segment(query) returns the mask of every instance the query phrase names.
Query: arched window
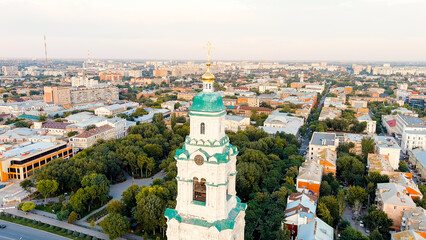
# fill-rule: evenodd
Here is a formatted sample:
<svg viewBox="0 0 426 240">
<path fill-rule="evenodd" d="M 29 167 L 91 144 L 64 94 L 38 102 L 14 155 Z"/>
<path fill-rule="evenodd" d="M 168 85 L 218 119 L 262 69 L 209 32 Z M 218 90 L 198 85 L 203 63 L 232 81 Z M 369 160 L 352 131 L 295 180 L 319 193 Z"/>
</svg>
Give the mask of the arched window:
<svg viewBox="0 0 426 240">
<path fill-rule="evenodd" d="M 203 177 L 199 183 L 198 178 L 194 177 L 193 180 L 193 200 L 195 201 L 204 202 L 205 204 L 206 200 L 206 187 L 205 183 L 206 181 Z"/>
<path fill-rule="evenodd" d="M 205 134 L 205 123 L 201 123 L 200 128 L 200 134 Z"/>
</svg>

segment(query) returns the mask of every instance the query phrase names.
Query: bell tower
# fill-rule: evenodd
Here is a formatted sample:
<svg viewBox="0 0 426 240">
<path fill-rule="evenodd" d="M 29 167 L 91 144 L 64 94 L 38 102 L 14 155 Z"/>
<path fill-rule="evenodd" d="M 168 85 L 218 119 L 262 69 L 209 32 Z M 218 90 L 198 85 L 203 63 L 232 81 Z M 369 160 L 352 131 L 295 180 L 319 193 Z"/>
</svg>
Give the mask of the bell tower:
<svg viewBox="0 0 426 240">
<path fill-rule="evenodd" d="M 186 138 L 183 148 L 177 150 L 175 156 L 178 172 L 176 177 L 178 189 L 176 209 L 166 209 L 165 216 L 167 220 L 167 239 L 172 240 L 187 240 L 199 239 L 220 240 L 225 239 L 244 240 L 245 213 L 246 205 L 236 195 L 236 157 L 238 153 L 237 148 L 230 144 L 229 139 L 225 134 L 224 121 L 226 113 L 222 98 L 218 93 L 214 92 L 213 84 L 215 77 L 210 71 L 210 52 L 212 48 L 210 42 L 206 46 L 208 52 L 207 71 L 202 77 L 204 90 L 196 95 L 190 108 L 190 134 Z"/>
</svg>

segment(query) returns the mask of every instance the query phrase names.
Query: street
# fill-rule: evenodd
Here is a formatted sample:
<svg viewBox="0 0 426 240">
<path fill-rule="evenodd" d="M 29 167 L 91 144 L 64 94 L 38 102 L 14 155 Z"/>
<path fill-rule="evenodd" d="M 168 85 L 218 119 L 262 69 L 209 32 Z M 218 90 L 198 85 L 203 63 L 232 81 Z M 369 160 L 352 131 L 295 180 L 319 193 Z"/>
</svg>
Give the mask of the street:
<svg viewBox="0 0 426 240">
<path fill-rule="evenodd" d="M 360 227 L 359 222 L 360 221 L 354 220 L 352 219 L 353 215 L 352 210 L 348 204 L 346 202 L 345 207 L 344 215 L 342 217 L 342 219 L 349 221 L 352 227 L 361 232 L 364 236 L 368 236 L 369 234 L 370 233 L 366 233 L 365 229 L 367 228 L 363 227 Z M 361 211 L 361 216 L 365 215 L 367 210 L 363 209 Z"/>
<path fill-rule="evenodd" d="M 43 231 L 28 227 L 13 223 L 1 220 L 0 219 L 0 224 L 5 224 L 7 228 L 1 229 L 0 230 L 0 240 L 54 240 L 61 240 L 70 239 L 64 237 Z"/>
<path fill-rule="evenodd" d="M 304 155 L 306 155 L 308 151 L 309 141 L 308 136 L 311 130 L 310 130 L 309 126 L 310 122 L 308 117 L 308 120 L 306 124 L 308 125 L 305 136 L 302 138 L 301 139 L 301 146 L 299 150 L 299 155 L 303 156 L 301 157 L 307 157 Z M 329 91 L 330 86 L 328 86 L 326 91 L 322 98 L 321 99 L 315 112 L 310 115 L 314 115 L 320 111 L 321 111 L 322 107 L 322 106 Z"/>
</svg>

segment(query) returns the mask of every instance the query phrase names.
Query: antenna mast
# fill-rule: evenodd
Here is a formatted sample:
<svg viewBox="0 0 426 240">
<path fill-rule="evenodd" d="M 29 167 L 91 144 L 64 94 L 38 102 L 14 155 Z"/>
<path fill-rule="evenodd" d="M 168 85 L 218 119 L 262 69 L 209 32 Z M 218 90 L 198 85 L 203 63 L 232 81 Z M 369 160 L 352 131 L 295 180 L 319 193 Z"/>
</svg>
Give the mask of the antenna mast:
<svg viewBox="0 0 426 240">
<path fill-rule="evenodd" d="M 47 46 L 46 35 L 44 35 L 44 41 L 45 55 L 45 67 L 47 70 L 48 66 L 48 62 L 47 51 Z"/>
</svg>

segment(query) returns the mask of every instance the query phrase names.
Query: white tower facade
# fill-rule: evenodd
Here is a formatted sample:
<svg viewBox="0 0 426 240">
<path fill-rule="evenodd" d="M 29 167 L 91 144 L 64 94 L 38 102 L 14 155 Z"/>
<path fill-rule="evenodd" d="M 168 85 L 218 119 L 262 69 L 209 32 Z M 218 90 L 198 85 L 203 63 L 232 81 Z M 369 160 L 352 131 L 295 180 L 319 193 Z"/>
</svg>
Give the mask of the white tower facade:
<svg viewBox="0 0 426 240">
<path fill-rule="evenodd" d="M 225 133 L 224 121 L 226 113 L 222 98 L 213 88 L 214 76 L 209 72 L 210 60 L 207 64 L 207 71 L 203 76 L 203 90 L 194 97 L 193 104 L 190 109 L 190 134 L 186 137 L 184 147 L 176 151 L 175 158 L 177 162 L 177 181 L 178 191 L 176 209 L 166 209 L 165 215 L 167 219 L 167 239 L 172 240 L 192 240 L 197 239 L 220 240 L 244 240 L 244 233 L 246 204 L 242 203 L 236 195 L 236 157 L 238 153 L 237 148 L 231 145 Z"/>
</svg>

